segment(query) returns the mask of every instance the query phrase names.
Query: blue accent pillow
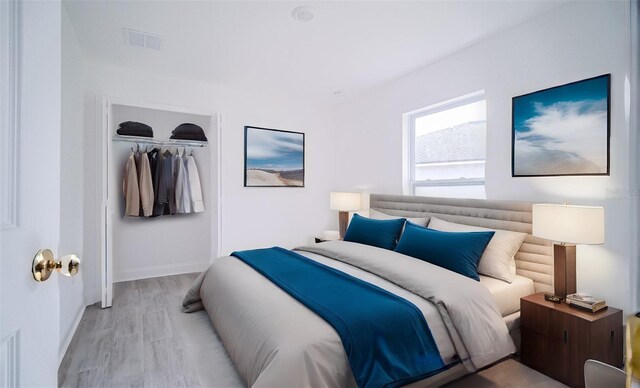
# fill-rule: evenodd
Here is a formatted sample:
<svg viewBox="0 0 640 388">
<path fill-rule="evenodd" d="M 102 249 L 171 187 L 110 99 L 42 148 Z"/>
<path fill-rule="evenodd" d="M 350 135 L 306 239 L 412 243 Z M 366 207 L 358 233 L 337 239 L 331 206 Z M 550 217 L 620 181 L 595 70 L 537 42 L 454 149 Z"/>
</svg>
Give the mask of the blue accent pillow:
<svg viewBox="0 0 640 388">
<path fill-rule="evenodd" d="M 354 242 L 391 250 L 395 248 L 399 237 L 406 220 L 405 218 L 401 218 L 389 220 L 376 220 L 354 214 L 345 234 L 344 241 Z"/>
<path fill-rule="evenodd" d="M 486 247 L 495 233 L 494 231 L 480 232 L 450 232 L 438 231 L 422 227 L 408 222 L 395 250 L 396 252 L 417 258 L 450 270 L 479 281 L 477 270 L 478 263 Z"/>
</svg>

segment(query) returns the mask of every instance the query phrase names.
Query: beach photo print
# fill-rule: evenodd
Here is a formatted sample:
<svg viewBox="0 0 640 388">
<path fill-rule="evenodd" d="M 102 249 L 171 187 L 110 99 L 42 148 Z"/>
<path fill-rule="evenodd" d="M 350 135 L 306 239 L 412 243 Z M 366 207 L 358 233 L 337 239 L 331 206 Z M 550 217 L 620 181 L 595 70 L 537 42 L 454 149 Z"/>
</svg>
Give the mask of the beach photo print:
<svg viewBox="0 0 640 388">
<path fill-rule="evenodd" d="M 245 166 L 244 187 L 304 187 L 305 172 L 304 167 L 304 154 L 305 140 L 304 133 L 256 127 L 245 126 Z"/>
<path fill-rule="evenodd" d="M 609 175 L 610 94 L 610 74 L 591 78 L 512 98 L 512 177 L 539 176 L 588 175 Z"/>
</svg>

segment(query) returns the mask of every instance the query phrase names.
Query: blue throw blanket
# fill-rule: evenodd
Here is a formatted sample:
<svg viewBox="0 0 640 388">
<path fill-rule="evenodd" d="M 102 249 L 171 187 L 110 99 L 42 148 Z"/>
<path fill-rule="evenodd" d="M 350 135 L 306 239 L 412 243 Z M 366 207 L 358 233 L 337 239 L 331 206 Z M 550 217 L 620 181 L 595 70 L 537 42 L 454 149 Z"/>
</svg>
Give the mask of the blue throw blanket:
<svg viewBox="0 0 640 388">
<path fill-rule="evenodd" d="M 430 376 L 445 368 L 427 322 L 419 309 L 408 301 L 374 285 L 280 247 L 235 252 L 231 254 L 243 261 L 320 316 L 336 330 L 341 339 L 356 381 L 359 387 L 401 386 Z"/>
</svg>

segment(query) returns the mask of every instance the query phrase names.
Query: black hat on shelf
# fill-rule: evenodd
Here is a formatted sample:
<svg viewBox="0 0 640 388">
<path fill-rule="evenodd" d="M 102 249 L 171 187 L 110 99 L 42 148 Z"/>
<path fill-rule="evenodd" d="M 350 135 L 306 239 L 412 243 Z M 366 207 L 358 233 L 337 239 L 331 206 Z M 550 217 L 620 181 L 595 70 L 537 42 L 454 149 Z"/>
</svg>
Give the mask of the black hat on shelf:
<svg viewBox="0 0 640 388">
<path fill-rule="evenodd" d="M 173 130 L 170 139 L 190 140 L 195 141 L 202 141 L 206 142 L 207 138 L 205 135 L 204 130 L 199 126 L 195 124 L 188 123 L 181 124 Z"/>
<path fill-rule="evenodd" d="M 152 138 L 153 136 L 153 131 L 151 127 L 143 123 L 135 122 L 131 121 L 121 122 L 116 132 L 118 135 L 129 136 L 149 137 Z"/>
</svg>

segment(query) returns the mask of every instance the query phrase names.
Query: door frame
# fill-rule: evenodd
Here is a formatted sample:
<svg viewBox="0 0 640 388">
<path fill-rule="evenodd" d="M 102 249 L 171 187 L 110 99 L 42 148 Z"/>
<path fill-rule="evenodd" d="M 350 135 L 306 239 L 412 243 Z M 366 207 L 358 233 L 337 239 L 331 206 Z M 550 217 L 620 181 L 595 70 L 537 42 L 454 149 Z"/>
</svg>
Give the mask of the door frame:
<svg viewBox="0 0 640 388">
<path fill-rule="evenodd" d="M 637 130 L 640 123 L 638 108 L 640 108 L 640 62 L 639 58 L 640 52 L 640 4 L 636 1 L 630 1 L 630 68 L 629 85 L 629 99 L 627 108 L 630 132 L 630 187 L 636 190 L 640 189 L 640 168 L 638 164 L 640 160 L 640 136 Z M 640 311 L 640 265 L 638 261 L 640 257 L 640 228 L 638 224 L 640 220 L 640 207 L 631 192 L 630 204 L 632 217 L 630 226 L 631 254 L 630 260 L 631 274 L 630 284 L 631 294 L 630 306 L 633 311 Z"/>
<path fill-rule="evenodd" d="M 201 109 L 106 96 L 98 96 L 97 101 L 98 122 L 97 128 L 101 128 L 101 140 L 97 151 L 102 155 L 101 162 L 102 183 L 98 209 L 99 251 L 99 275 L 101 286 L 101 308 L 111 307 L 113 296 L 113 232 L 114 199 L 110 197 L 110 187 L 119 182 L 112 182 L 111 168 L 117 168 L 109 165 L 113 157 L 113 148 L 112 144 L 114 135 L 113 110 L 114 105 L 142 108 L 209 117 L 210 123 L 210 133 L 207 135 L 215 140 L 215 146 L 209 145 L 210 161 L 216 165 L 211 167 L 212 172 L 215 176 L 210 177 L 210 198 L 216 199 L 216 206 L 210 211 L 210 222 L 216 225 L 216 235 L 212 236 L 210 249 L 211 253 L 210 262 L 214 258 L 220 256 L 222 236 L 222 180 L 221 113 L 206 111 Z"/>
</svg>

